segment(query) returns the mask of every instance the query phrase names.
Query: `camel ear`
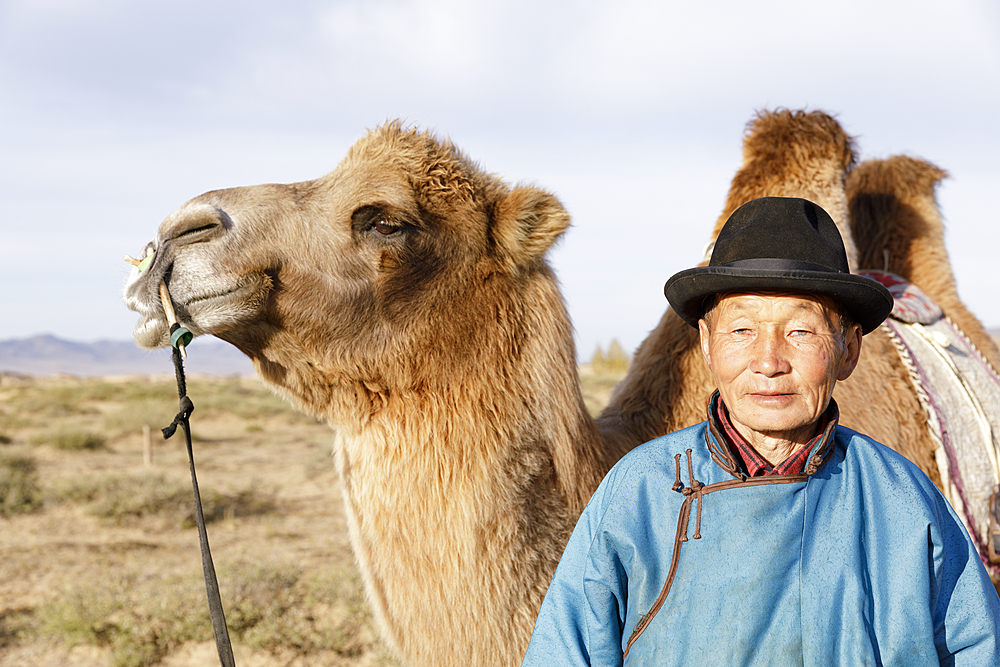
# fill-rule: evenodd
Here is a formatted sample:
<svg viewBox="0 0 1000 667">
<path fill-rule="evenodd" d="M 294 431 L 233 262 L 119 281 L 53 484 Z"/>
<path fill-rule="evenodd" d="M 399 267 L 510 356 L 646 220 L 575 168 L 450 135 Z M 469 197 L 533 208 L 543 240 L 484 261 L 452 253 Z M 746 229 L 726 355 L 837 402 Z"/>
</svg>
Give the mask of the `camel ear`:
<svg viewBox="0 0 1000 667">
<path fill-rule="evenodd" d="M 556 197 L 548 192 L 532 187 L 516 187 L 497 205 L 491 232 L 492 240 L 499 256 L 511 269 L 542 257 L 570 224 L 570 216 Z"/>
</svg>

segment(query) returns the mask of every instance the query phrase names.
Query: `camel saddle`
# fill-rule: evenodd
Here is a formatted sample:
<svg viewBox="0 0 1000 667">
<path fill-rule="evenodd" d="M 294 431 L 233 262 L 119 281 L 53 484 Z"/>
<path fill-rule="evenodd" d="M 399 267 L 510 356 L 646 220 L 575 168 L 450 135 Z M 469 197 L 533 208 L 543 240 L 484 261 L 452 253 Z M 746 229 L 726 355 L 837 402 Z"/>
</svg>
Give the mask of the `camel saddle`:
<svg viewBox="0 0 1000 667">
<path fill-rule="evenodd" d="M 1000 379 L 996 371 L 965 335 L 943 312 L 939 305 L 915 285 L 892 273 L 862 270 L 861 274 L 875 279 L 888 289 L 894 298 L 893 310 L 882 326 L 888 332 L 909 372 L 910 379 L 927 414 L 927 423 L 937 447 L 935 454 L 945 495 L 969 532 L 987 568 L 995 578 L 1000 577 L 1000 502 L 997 497 L 1000 485 Z"/>
</svg>

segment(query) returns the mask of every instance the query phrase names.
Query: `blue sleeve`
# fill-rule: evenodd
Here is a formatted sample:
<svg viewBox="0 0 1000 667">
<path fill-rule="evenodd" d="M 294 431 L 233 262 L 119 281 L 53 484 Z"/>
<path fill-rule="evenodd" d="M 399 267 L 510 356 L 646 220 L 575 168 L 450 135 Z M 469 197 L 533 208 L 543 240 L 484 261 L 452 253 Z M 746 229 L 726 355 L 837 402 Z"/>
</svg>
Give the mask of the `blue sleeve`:
<svg viewBox="0 0 1000 667">
<path fill-rule="evenodd" d="M 932 611 L 935 629 L 935 643 L 941 665 L 952 667 L 1000 667 L 1000 599 L 965 528 L 942 497 L 938 503 L 937 534 L 933 540 Z"/>
<path fill-rule="evenodd" d="M 619 666 L 623 663 L 622 639 L 628 589 L 627 575 L 617 555 L 613 536 L 608 534 L 603 525 L 606 513 L 615 495 L 616 481 L 624 470 L 614 469 L 602 482 L 578 521 L 560 561 L 542 604 L 522 666 L 561 667 L 589 665 Z"/>
</svg>

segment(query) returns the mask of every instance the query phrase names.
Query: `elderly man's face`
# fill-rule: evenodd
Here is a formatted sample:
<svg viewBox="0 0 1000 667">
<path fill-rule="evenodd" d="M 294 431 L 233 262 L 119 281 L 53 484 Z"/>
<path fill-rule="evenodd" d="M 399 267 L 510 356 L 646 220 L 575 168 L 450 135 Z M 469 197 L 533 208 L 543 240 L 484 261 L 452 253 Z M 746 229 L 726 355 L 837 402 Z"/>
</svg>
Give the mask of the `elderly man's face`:
<svg viewBox="0 0 1000 667">
<path fill-rule="evenodd" d="M 836 381 L 846 379 L 856 366 L 861 344 L 861 326 L 853 324 L 846 337 L 841 333 L 838 315 L 813 297 L 798 295 L 736 294 L 723 296 L 710 315 L 710 326 L 703 318 L 699 323 L 702 349 L 735 428 L 752 444 L 761 436 L 804 445 L 815 433 L 818 420 L 827 406 Z"/>
</svg>

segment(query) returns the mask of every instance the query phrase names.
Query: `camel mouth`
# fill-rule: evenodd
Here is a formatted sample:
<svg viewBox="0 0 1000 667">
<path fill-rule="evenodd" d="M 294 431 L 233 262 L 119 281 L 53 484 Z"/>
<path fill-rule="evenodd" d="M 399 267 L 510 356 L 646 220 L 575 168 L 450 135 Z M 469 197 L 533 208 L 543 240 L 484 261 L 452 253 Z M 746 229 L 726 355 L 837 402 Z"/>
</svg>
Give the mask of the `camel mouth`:
<svg viewBox="0 0 1000 667">
<path fill-rule="evenodd" d="M 133 337 L 137 345 L 143 348 L 150 349 L 160 348 L 169 345 L 169 329 L 167 325 L 165 317 L 159 314 L 154 314 L 143 317 L 136 325 L 133 332 Z"/>
<path fill-rule="evenodd" d="M 251 278 L 242 281 L 238 284 L 229 289 L 188 297 L 183 305 L 188 311 L 194 312 L 205 307 L 213 307 L 223 302 L 227 302 L 245 296 L 259 285 L 259 280 L 255 280 Z"/>
<path fill-rule="evenodd" d="M 179 298 L 174 290 L 170 290 L 179 322 L 197 337 L 204 334 L 217 334 L 233 328 L 256 314 L 270 285 L 270 281 L 264 276 L 249 276 L 231 288 L 197 294 Z M 142 315 L 133 332 L 134 341 L 141 347 L 151 349 L 169 346 L 170 342 L 169 324 L 161 307 L 137 309 Z"/>
</svg>

